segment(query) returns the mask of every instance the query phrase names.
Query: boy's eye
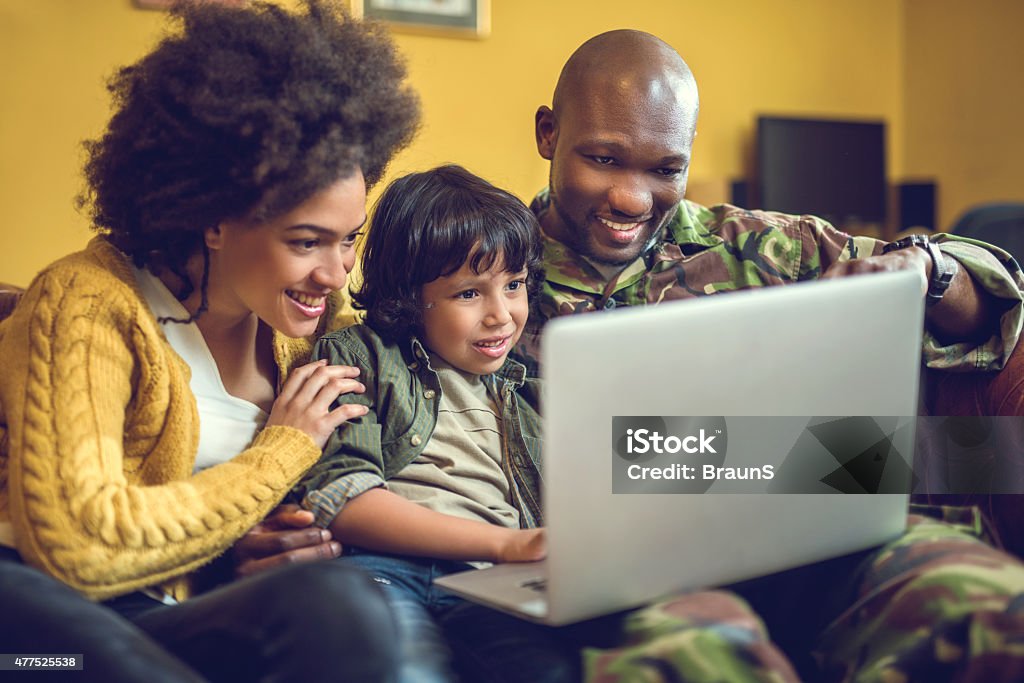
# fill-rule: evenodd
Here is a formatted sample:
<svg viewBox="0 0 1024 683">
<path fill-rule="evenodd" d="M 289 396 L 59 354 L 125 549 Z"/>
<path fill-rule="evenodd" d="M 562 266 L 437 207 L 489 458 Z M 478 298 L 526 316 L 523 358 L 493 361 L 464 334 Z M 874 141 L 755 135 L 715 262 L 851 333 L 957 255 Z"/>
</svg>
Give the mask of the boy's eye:
<svg viewBox="0 0 1024 683">
<path fill-rule="evenodd" d="M 512 280 L 508 285 L 508 289 L 511 291 L 517 291 L 526 287 L 526 281 L 523 279 Z"/>
</svg>

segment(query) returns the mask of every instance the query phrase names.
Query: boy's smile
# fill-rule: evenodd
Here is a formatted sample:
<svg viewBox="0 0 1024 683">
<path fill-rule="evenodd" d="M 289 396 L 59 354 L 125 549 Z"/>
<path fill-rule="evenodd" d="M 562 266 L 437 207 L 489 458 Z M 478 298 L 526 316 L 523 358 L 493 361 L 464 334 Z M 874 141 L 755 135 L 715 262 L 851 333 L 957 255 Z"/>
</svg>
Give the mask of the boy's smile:
<svg viewBox="0 0 1024 683">
<path fill-rule="evenodd" d="M 519 339 L 528 316 L 528 300 L 526 286 L 526 272 L 512 273 L 506 271 L 500 258 L 489 270 L 476 274 L 468 263 L 452 274 L 435 279 L 423 286 L 421 299 L 424 303 L 423 322 L 423 340 L 428 349 L 459 370 L 480 375 L 493 373 L 502 366 L 508 353 Z"/>
</svg>

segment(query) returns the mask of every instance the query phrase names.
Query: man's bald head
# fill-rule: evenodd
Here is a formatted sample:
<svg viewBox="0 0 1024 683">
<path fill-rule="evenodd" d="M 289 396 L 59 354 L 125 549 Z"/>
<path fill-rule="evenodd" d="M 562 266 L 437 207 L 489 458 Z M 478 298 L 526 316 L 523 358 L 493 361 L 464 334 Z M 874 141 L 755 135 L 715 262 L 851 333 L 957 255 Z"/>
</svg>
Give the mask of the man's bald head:
<svg viewBox="0 0 1024 683">
<path fill-rule="evenodd" d="M 656 242 L 666 225 L 676 214 L 685 193 L 698 108 L 696 84 L 689 68 L 674 49 L 654 36 L 639 31 L 619 30 L 598 35 L 582 45 L 570 58 L 560 75 L 551 107 L 540 106 L 535 116 L 535 133 L 539 155 L 551 162 L 549 181 L 550 210 L 541 212 L 541 224 L 547 234 L 592 261 L 616 268 L 630 263 Z"/>
<path fill-rule="evenodd" d="M 689 67 L 674 49 L 656 36 L 638 30 L 620 29 L 600 34 L 586 41 L 572 54 L 562 69 L 553 95 L 552 108 L 556 115 L 571 102 L 587 101 L 592 96 L 613 92 L 641 94 L 656 91 L 662 97 L 671 93 L 689 114 L 689 118 L 694 125 L 699 104 L 695 79 Z"/>
</svg>

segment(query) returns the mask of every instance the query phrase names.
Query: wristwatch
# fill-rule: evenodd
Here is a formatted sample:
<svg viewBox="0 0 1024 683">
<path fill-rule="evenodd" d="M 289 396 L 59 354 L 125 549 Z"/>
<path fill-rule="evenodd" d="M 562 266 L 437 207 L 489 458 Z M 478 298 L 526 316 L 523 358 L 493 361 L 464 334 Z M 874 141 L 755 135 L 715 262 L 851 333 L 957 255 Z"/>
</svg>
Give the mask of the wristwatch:
<svg viewBox="0 0 1024 683">
<path fill-rule="evenodd" d="M 915 234 L 888 244 L 883 247 L 883 254 L 907 248 L 918 247 L 925 250 L 930 256 L 932 263 L 931 276 L 926 297 L 926 305 L 930 307 L 938 303 L 942 298 L 959 269 L 959 264 L 955 259 L 946 257 L 937 246 L 925 236 Z"/>
</svg>

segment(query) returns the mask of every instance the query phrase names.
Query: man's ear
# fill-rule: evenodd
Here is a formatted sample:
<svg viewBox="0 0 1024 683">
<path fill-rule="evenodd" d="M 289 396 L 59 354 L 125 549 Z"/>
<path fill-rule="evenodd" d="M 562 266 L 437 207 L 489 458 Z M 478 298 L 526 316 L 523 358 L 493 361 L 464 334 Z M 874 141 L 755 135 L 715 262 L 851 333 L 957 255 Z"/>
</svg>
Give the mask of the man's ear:
<svg viewBox="0 0 1024 683">
<path fill-rule="evenodd" d="M 542 158 L 550 161 L 553 157 L 558 135 L 558 127 L 556 118 L 554 113 L 549 107 L 541 105 L 538 109 L 535 116 L 535 133 L 538 152 Z"/>
</svg>

